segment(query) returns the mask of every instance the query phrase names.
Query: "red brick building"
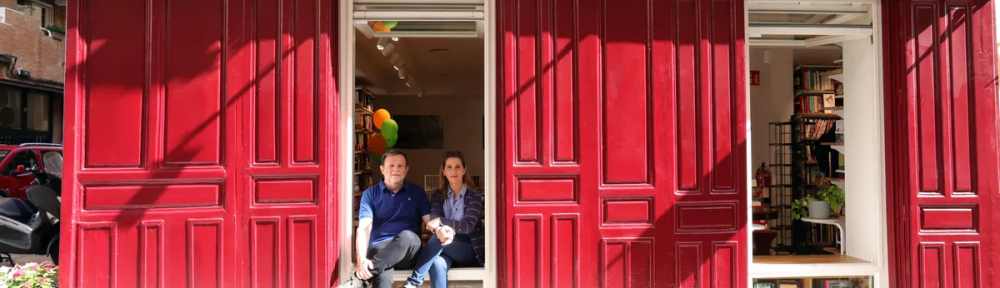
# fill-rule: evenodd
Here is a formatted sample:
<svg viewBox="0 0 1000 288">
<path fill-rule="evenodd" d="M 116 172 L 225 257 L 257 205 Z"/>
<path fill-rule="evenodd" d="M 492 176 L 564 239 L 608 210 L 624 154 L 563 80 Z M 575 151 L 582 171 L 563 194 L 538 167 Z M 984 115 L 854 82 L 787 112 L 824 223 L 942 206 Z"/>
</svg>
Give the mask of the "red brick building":
<svg viewBox="0 0 1000 288">
<path fill-rule="evenodd" d="M 0 143 L 15 144 L 26 142 L 62 142 L 62 121 L 63 85 L 65 74 L 65 38 L 66 8 L 65 4 L 60 5 L 53 1 L 9 0 L 1 0 L 0 5 Z"/>
</svg>

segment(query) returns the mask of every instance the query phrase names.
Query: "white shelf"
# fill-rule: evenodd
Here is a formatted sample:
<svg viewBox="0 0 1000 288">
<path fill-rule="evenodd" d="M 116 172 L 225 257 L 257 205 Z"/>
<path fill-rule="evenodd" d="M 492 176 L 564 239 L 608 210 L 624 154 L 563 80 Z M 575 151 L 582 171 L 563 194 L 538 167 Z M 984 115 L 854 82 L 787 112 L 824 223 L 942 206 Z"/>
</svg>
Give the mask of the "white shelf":
<svg viewBox="0 0 1000 288">
<path fill-rule="evenodd" d="M 831 148 L 837 151 L 842 154 L 847 154 L 843 144 L 838 144 L 836 145 L 830 145 Z M 841 172 L 842 174 L 842 170 L 837 172 Z"/>
<path fill-rule="evenodd" d="M 844 83 L 843 76 L 842 72 L 837 74 L 832 74 L 828 76 L 830 78 L 834 80 L 839 82 Z"/>
</svg>

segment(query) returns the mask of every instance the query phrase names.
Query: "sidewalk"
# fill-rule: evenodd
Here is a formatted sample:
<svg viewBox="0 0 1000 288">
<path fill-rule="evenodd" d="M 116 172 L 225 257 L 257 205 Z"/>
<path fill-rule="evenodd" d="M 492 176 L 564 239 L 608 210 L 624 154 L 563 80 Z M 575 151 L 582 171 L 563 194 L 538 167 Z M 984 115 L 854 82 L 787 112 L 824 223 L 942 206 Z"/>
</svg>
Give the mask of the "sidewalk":
<svg viewBox="0 0 1000 288">
<path fill-rule="evenodd" d="M 20 264 L 33 263 L 31 262 L 38 263 L 44 262 L 46 261 L 50 261 L 49 257 L 41 255 L 19 254 L 11 254 L 12 257 L 16 264 Z M 10 264 L 6 262 L 2 262 L 4 263 L 0 263 L 0 266 L 10 266 Z"/>
</svg>

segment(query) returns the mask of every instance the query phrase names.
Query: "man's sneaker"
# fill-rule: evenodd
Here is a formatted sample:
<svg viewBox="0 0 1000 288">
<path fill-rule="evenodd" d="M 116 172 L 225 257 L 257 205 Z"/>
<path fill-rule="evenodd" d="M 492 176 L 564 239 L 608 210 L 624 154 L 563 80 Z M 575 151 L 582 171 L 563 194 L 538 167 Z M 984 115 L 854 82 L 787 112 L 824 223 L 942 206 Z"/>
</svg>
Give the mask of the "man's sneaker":
<svg viewBox="0 0 1000 288">
<path fill-rule="evenodd" d="M 358 279 L 354 273 L 350 273 L 350 278 L 338 286 L 336 287 L 339 288 L 364 288 L 365 286 L 362 280 Z"/>
</svg>

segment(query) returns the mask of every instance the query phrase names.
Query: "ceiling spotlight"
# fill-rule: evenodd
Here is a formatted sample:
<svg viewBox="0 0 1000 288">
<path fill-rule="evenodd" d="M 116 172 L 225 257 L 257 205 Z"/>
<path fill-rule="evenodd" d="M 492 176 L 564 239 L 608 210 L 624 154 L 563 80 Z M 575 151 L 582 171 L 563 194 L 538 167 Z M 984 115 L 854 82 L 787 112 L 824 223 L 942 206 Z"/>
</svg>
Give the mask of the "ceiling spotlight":
<svg viewBox="0 0 1000 288">
<path fill-rule="evenodd" d="M 398 69 L 398 74 L 400 79 L 405 79 L 406 77 L 406 72 L 403 70 L 402 69 Z"/>
<path fill-rule="evenodd" d="M 397 37 L 391 37 L 392 41 L 399 41 L 399 38 Z"/>
<path fill-rule="evenodd" d="M 402 57 L 397 53 L 392 53 L 389 57 L 389 61 L 397 71 L 401 68 L 398 68 L 404 65 L 403 64 Z"/>
<path fill-rule="evenodd" d="M 389 40 L 385 38 L 380 38 L 377 43 L 377 46 L 376 46 L 378 50 L 382 50 L 386 48 L 385 47 Z"/>
<path fill-rule="evenodd" d="M 383 49 L 381 49 L 382 54 L 385 56 L 387 56 L 393 52 L 394 52 L 395 45 L 393 43 L 389 43 L 384 45 L 383 44 Z"/>
</svg>

